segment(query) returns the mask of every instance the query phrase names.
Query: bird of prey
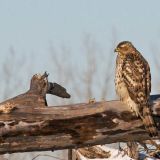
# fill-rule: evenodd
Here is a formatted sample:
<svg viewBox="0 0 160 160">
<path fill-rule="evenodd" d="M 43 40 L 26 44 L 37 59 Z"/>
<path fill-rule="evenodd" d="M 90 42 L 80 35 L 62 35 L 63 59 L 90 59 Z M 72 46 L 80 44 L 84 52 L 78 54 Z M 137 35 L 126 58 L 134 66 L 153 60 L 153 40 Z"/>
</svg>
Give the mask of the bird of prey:
<svg viewBox="0 0 160 160">
<path fill-rule="evenodd" d="M 115 83 L 116 91 L 122 102 L 124 102 L 135 115 L 141 118 L 146 129 L 151 137 L 156 137 L 158 134 L 155 123 L 152 117 L 152 114 L 149 101 L 150 97 L 151 87 L 151 79 L 150 68 L 148 63 L 138 50 L 134 47 L 132 43 L 128 41 L 123 41 L 118 44 L 115 50 L 115 52 L 117 52 L 116 66 Z"/>
</svg>

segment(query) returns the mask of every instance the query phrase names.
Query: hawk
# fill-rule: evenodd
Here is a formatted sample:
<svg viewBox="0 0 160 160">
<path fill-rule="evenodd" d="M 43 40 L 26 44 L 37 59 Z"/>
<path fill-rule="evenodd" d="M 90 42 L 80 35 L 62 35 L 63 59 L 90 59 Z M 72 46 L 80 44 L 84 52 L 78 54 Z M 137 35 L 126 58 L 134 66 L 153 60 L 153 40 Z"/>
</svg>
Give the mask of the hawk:
<svg viewBox="0 0 160 160">
<path fill-rule="evenodd" d="M 117 55 L 116 64 L 115 85 L 116 91 L 122 102 L 124 102 L 135 115 L 141 118 L 146 129 L 149 133 L 150 136 L 153 137 L 158 136 L 158 132 L 157 131 L 156 126 L 152 117 L 152 113 L 151 111 L 149 102 L 151 89 L 151 79 L 150 68 L 148 63 L 138 50 L 134 47 L 132 43 L 128 41 L 124 41 L 119 43 L 115 50 L 118 54 Z"/>
</svg>

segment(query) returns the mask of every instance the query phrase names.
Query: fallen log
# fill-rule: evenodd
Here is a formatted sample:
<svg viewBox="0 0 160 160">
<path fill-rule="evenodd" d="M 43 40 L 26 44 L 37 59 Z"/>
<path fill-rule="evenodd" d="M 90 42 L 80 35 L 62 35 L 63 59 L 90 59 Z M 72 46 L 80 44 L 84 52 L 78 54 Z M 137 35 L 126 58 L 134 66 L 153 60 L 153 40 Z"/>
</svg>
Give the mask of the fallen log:
<svg viewBox="0 0 160 160">
<path fill-rule="evenodd" d="M 45 75 L 40 77 L 37 81 L 35 86 L 30 87 L 30 90 L 24 94 L 16 97 L 12 99 L 6 101 L 0 104 L 0 107 L 11 106 L 12 109 L 8 112 L 2 111 L 0 118 L 0 154 L 18 152 L 37 151 L 58 150 L 63 149 L 67 149 L 92 146 L 99 144 L 105 144 L 118 142 L 137 141 L 142 141 L 146 140 L 151 139 L 143 126 L 142 121 L 130 112 L 125 105 L 118 101 L 106 101 L 91 103 L 86 103 L 76 104 L 61 106 L 53 106 L 47 107 L 45 97 L 47 93 L 55 93 L 49 91 L 48 82 Z M 160 95 L 155 95 L 150 97 L 151 99 L 154 119 L 157 125 L 158 129 L 160 129 Z M 64 90 L 67 94 L 66 98 L 69 98 L 68 93 Z M 37 82 L 41 86 L 37 85 Z M 62 92 L 58 92 L 57 96 L 58 94 Z M 32 85 L 35 83 L 31 83 Z M 51 88 L 53 89 L 53 85 Z"/>
</svg>

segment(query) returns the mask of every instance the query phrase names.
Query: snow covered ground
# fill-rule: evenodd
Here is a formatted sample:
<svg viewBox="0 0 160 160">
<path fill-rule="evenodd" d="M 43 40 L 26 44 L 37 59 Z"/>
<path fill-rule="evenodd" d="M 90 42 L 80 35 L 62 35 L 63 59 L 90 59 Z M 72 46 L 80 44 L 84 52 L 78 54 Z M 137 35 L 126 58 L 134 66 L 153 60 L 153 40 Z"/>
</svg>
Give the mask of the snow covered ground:
<svg viewBox="0 0 160 160">
<path fill-rule="evenodd" d="M 62 150 L 64 151 L 60 151 L 50 152 L 52 151 L 44 152 L 36 152 L 24 153 L 20 153 L 8 154 L 4 155 L 5 160 L 33 160 L 31 159 L 38 160 L 67 160 L 68 158 L 67 150 Z M 108 158 L 103 160 L 105 160 L 133 160 L 133 159 L 127 156 L 124 152 L 119 150 L 119 144 L 117 143 L 113 144 L 111 144 L 103 146 L 98 145 L 100 146 L 99 147 L 108 152 L 109 150 L 111 154 L 112 155 Z M 88 160 L 90 159 L 86 158 L 78 152 L 82 160 Z M 142 157 L 146 157 L 146 153 L 142 151 L 141 153 L 142 159 L 143 160 L 144 158 Z M 159 159 L 151 158 L 147 158 L 144 160 L 157 160 Z M 125 143 L 121 143 L 121 147 L 124 148 L 126 147 L 126 145 Z M 103 159 L 96 159 L 93 160 L 102 160 Z M 0 158 L 1 160 L 1 156 Z M 38 156 L 39 155 L 41 156 Z"/>
<path fill-rule="evenodd" d="M 119 151 L 119 150 L 117 146 L 118 146 L 117 142 L 116 144 L 107 145 L 103 146 L 99 146 L 99 147 L 108 152 L 109 150 L 111 154 L 112 155 L 108 158 L 104 159 L 105 160 L 134 160 L 128 156 L 123 152 L 125 151 Z M 146 158 L 146 154 L 147 155 L 145 151 L 140 153 L 140 158 L 141 156 L 142 160 L 160 160 L 160 159 L 152 158 Z M 88 160 L 88 159 L 84 157 L 84 156 L 79 153 L 82 159 L 83 160 Z M 125 144 L 121 143 L 121 147 L 122 145 L 124 149 L 126 146 Z M 103 160 L 98 158 L 96 159 L 93 160 Z"/>
</svg>

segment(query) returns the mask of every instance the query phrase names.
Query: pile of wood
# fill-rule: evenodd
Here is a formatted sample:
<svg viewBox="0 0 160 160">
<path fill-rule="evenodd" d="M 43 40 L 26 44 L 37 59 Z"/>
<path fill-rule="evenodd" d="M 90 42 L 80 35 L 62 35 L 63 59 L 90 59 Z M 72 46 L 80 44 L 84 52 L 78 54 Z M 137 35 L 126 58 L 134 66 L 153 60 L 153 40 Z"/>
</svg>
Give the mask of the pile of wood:
<svg viewBox="0 0 160 160">
<path fill-rule="evenodd" d="M 47 73 L 43 74 L 44 75 L 37 74 L 33 76 L 31 80 L 30 89 L 25 93 L 17 96 L 4 102 L 0 103 L 0 110 L 1 114 L 0 119 L 0 154 L 17 152 L 38 151 L 42 151 L 53 150 L 78 148 L 92 146 L 99 144 L 105 144 L 119 142 L 135 141 L 138 142 L 151 139 L 143 126 L 142 121 L 130 112 L 125 105 L 118 101 L 106 101 L 90 103 L 85 103 L 60 106 L 47 106 L 46 94 L 50 94 L 65 98 L 70 98 L 70 97 L 65 88 L 56 83 L 48 82 Z M 160 129 L 160 95 L 151 96 L 154 119 L 157 125 L 158 129 Z M 90 149 L 86 148 L 84 149 L 80 149 L 79 152 L 87 154 Z M 98 148 L 91 148 L 96 152 Z M 109 153 L 104 153 L 105 156 L 109 156 Z"/>
</svg>

